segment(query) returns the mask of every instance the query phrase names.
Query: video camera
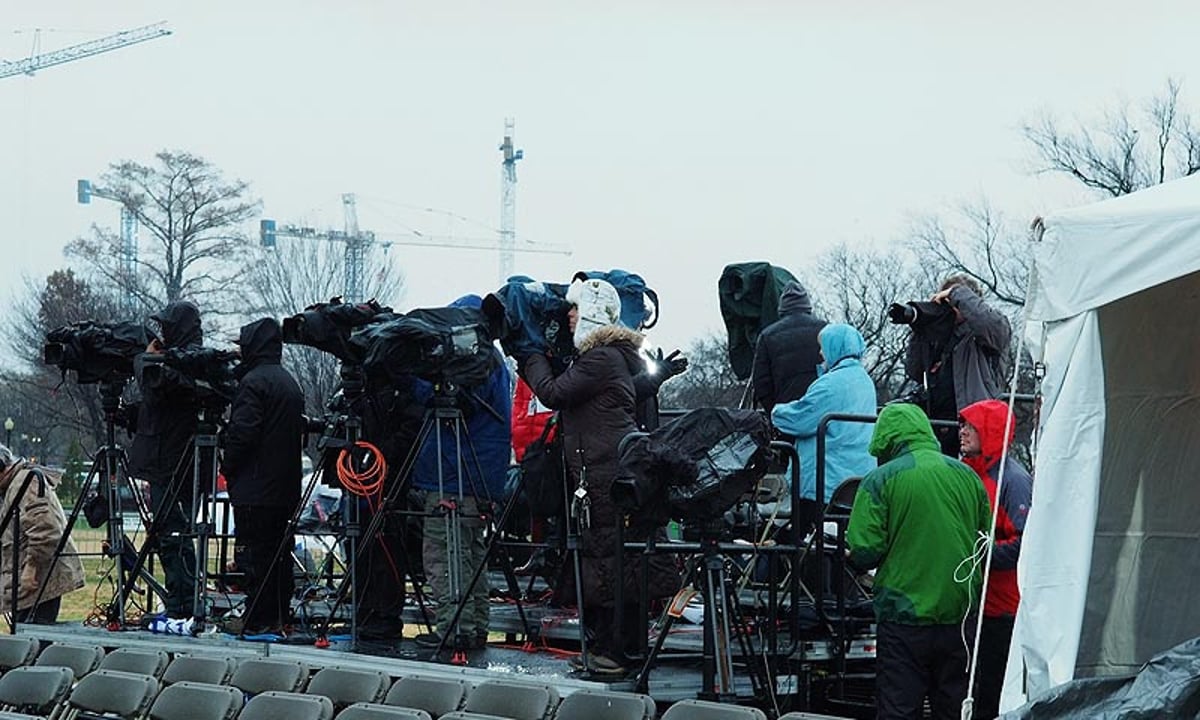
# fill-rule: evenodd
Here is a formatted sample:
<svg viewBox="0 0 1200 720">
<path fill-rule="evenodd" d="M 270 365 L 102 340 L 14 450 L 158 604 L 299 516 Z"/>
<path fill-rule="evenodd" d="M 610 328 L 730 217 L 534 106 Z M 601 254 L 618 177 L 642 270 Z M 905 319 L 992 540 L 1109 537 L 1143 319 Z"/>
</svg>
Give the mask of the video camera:
<svg viewBox="0 0 1200 720">
<path fill-rule="evenodd" d="M 146 353 L 144 357 L 146 364 L 141 372 L 143 381 L 153 384 L 161 382 L 164 367 L 172 368 L 189 380 L 200 399 L 222 405 L 230 403 L 236 391 L 237 381 L 233 365 L 240 359 L 236 352 L 196 346 L 167 349 L 158 353 Z"/>
<path fill-rule="evenodd" d="M 304 311 L 282 321 L 282 339 L 285 343 L 303 345 L 328 353 L 347 364 L 362 364 L 365 349 L 349 340 L 356 329 L 396 317 L 390 308 L 379 305 L 375 300 L 354 304 L 343 303 L 341 297 L 334 297 L 327 303 L 318 303 L 308 306 Z"/>
<path fill-rule="evenodd" d="M 67 370 L 75 371 L 78 384 L 105 383 L 123 383 L 134 376 L 134 357 L 144 352 L 151 335 L 144 325 L 138 322 L 100 323 L 93 321 L 83 321 L 60 327 L 48 333 L 43 350 L 44 364 L 58 366 L 65 377 Z"/>
<path fill-rule="evenodd" d="M 416 309 L 364 329 L 350 338 L 350 344 L 363 349 L 363 364 L 369 375 L 386 374 L 394 379 L 400 376 L 414 376 L 437 384 L 449 383 L 468 388 L 484 384 L 499 361 L 493 346 L 493 326 L 482 310 L 470 307 L 446 307 L 440 308 Z"/>
</svg>

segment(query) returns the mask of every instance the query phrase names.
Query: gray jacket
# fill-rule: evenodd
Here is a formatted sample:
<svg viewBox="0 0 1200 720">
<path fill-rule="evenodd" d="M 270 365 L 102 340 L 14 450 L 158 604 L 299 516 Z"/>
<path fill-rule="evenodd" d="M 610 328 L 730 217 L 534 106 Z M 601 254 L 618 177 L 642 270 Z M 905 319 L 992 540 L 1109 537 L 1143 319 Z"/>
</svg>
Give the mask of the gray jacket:
<svg viewBox="0 0 1200 720">
<path fill-rule="evenodd" d="M 1012 330 L 1008 319 L 999 311 L 986 304 L 982 298 L 966 287 L 959 286 L 950 289 L 949 303 L 961 313 L 964 321 L 956 326 L 952 340 L 951 360 L 954 378 L 955 400 L 958 410 L 978 401 L 997 397 L 1003 388 L 1003 376 Z M 910 336 L 906 352 L 905 368 L 907 377 L 922 384 L 924 374 L 942 359 L 934 356 L 929 345 Z"/>
</svg>

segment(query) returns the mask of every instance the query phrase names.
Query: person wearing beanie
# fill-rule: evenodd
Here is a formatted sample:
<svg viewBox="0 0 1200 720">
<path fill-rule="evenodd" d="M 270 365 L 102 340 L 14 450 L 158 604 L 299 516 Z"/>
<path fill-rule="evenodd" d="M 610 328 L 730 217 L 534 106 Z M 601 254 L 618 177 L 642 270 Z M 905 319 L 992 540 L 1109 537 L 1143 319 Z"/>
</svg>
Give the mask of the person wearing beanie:
<svg viewBox="0 0 1200 720">
<path fill-rule="evenodd" d="M 624 557 L 625 577 L 616 576 L 617 523 L 625 520 L 611 499 L 611 487 L 619 469 L 618 445 L 627 434 L 636 431 L 637 377 L 645 371 L 645 361 L 639 351 L 643 338 L 637 331 L 618 325 L 621 307 L 618 293 L 610 283 L 600 279 L 575 280 L 568 290 L 569 322 L 578 353 L 576 361 L 556 377 L 547 356 L 538 352 L 519 359 L 519 371 L 543 405 L 559 411 L 571 497 L 584 496 L 572 505 L 572 521 L 579 527 L 581 538 L 581 570 L 583 621 L 590 637 L 587 656 L 574 659 L 573 666 L 593 674 L 624 675 L 632 652 L 646 633 L 646 618 L 638 613 L 637 553 Z M 650 559 L 650 600 L 669 597 L 679 589 L 679 577 L 672 558 L 659 554 Z M 630 518 L 624 532 L 626 541 L 645 541 L 653 534 L 665 540 L 665 529 Z M 622 581 L 625 607 L 616 608 L 614 587 Z M 567 582 L 569 592 L 575 588 Z"/>
<path fill-rule="evenodd" d="M 803 396 L 817 376 L 817 367 L 821 361 L 818 334 L 827 322 L 813 315 L 813 307 L 807 291 L 799 282 L 793 281 L 786 285 L 779 299 L 779 319 L 764 328 L 758 336 L 751 379 L 755 402 L 769 415 L 777 404 L 793 401 Z"/>
<path fill-rule="evenodd" d="M 16 621 L 49 624 L 56 623 L 62 596 L 85 586 L 84 570 L 74 543 L 69 537 L 58 562 L 54 563 L 54 552 L 66 529 L 66 519 L 56 493 L 60 475 L 34 463 L 17 457 L 5 445 L 0 445 L 0 494 L 3 498 L 0 517 L 6 515 L 15 503 L 19 505 L 20 521 L 20 571 L 17 575 L 18 588 Z M 13 533 L 6 530 L 0 540 L 0 558 L 4 558 L 3 573 L 0 577 L 0 612 L 10 613 L 14 575 L 11 560 L 14 556 Z"/>
</svg>

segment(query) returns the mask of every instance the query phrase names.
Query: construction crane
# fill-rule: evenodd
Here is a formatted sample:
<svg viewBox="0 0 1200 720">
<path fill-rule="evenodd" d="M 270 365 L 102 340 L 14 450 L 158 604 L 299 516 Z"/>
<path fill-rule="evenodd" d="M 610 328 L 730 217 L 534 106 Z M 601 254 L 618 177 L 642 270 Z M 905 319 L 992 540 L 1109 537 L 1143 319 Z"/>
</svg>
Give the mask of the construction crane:
<svg viewBox="0 0 1200 720">
<path fill-rule="evenodd" d="M 92 197 L 100 198 L 121 203 L 120 226 L 119 273 L 123 288 L 120 307 L 122 318 L 133 318 L 139 308 L 136 293 L 137 233 L 138 224 L 136 216 L 124 203 L 123 199 L 115 192 L 93 185 L 89 180 L 81 179 L 77 181 L 77 202 L 81 204 L 90 204 Z"/>
<path fill-rule="evenodd" d="M 515 127 L 515 119 L 506 117 L 504 137 L 499 148 L 502 154 L 500 233 L 499 282 L 504 283 L 513 274 L 515 241 L 516 197 L 516 162 L 523 159 L 523 150 L 514 148 L 513 138 Z"/>
<path fill-rule="evenodd" d="M 29 58 L 16 61 L 0 61 L 0 78 L 23 74 L 32 76 L 38 70 L 129 46 L 171 34 L 165 22 L 162 22 L 116 33 L 99 39 L 78 44 L 47 53 L 37 54 L 37 43 Z"/>
<path fill-rule="evenodd" d="M 346 302 L 360 302 L 364 300 L 364 268 L 367 248 L 377 243 L 385 250 L 394 245 L 425 246 L 480 250 L 503 250 L 503 243 L 493 238 L 463 237 L 427 234 L 414 230 L 404 233 L 378 233 L 359 229 L 355 194 L 342 194 L 344 230 L 322 229 L 291 224 L 280 225 L 273 219 L 260 220 L 260 240 L 263 247 L 272 248 L 276 246 L 278 238 L 315 239 L 345 243 L 345 281 L 344 298 Z M 548 243 L 527 243 L 518 249 L 513 242 L 507 252 L 552 253 L 570 255 L 570 249 L 563 245 Z"/>
</svg>

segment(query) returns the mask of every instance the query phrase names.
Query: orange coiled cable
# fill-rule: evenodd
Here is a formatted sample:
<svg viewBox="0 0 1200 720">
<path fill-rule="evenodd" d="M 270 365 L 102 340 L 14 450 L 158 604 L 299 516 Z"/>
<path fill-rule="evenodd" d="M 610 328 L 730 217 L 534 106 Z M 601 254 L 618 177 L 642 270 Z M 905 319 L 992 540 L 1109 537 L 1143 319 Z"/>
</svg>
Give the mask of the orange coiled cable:
<svg viewBox="0 0 1200 720">
<path fill-rule="evenodd" d="M 343 449 L 338 456 L 337 466 L 337 475 L 340 483 L 348 492 L 371 500 L 379 496 L 387 473 L 387 464 L 383 453 L 373 444 L 363 441 L 357 441 L 352 448 Z M 366 450 L 367 458 L 362 471 L 355 470 L 354 451 L 358 449 Z"/>
</svg>

